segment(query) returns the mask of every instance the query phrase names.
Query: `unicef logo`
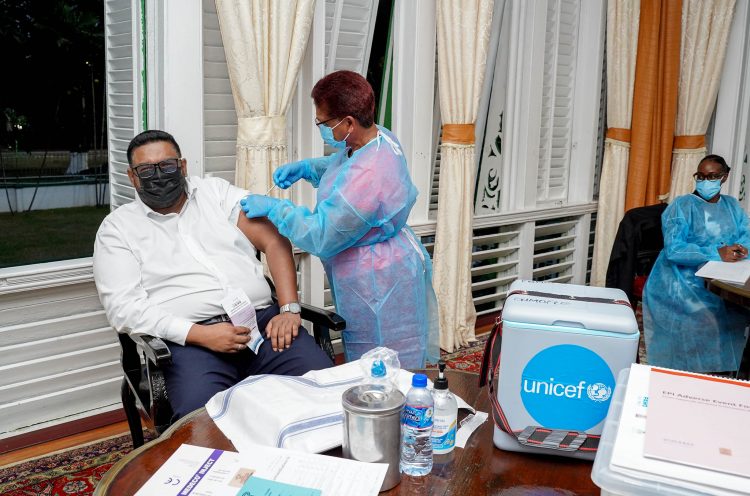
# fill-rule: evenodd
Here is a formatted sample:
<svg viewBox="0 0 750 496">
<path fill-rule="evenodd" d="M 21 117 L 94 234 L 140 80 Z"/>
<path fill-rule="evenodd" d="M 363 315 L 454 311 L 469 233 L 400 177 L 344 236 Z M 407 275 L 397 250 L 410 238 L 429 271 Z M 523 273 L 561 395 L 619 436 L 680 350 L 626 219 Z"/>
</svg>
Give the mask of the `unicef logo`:
<svg viewBox="0 0 750 496">
<path fill-rule="evenodd" d="M 544 349 L 531 358 L 522 371 L 520 389 L 521 400 L 528 414 L 541 426 L 552 429 L 565 429 L 583 431 L 593 428 L 606 417 L 615 380 L 609 366 L 599 355 L 584 347 L 573 345 L 558 345 Z"/>
<path fill-rule="evenodd" d="M 607 401 L 610 397 L 612 392 L 611 388 L 606 385 L 602 383 L 596 383 L 588 386 L 587 389 L 587 395 L 592 401 L 601 402 Z"/>
</svg>

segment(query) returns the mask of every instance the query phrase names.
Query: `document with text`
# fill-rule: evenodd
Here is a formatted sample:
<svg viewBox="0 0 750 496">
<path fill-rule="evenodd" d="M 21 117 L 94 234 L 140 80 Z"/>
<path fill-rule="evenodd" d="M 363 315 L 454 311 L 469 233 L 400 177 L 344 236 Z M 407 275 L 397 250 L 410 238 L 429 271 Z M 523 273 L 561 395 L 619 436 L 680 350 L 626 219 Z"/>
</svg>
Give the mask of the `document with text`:
<svg viewBox="0 0 750 496">
<path fill-rule="evenodd" d="M 742 476 L 750 477 L 750 387 L 750 383 L 721 378 L 675 371 L 652 368 L 649 389 L 649 412 L 647 417 L 644 450 L 645 456 Z M 747 484 L 750 489 L 750 478 Z"/>
<path fill-rule="evenodd" d="M 388 468 L 387 464 L 367 463 L 322 455 L 312 454 L 262 446 L 257 447 L 245 453 L 239 453 L 183 444 L 172 455 L 140 489 L 135 496 L 234 496 L 243 493 L 242 489 L 251 477 L 263 479 L 262 484 L 268 487 L 268 481 L 278 482 L 280 487 L 287 485 L 316 490 L 327 496 L 348 496 L 355 494 L 366 496 L 377 496 Z"/>
</svg>

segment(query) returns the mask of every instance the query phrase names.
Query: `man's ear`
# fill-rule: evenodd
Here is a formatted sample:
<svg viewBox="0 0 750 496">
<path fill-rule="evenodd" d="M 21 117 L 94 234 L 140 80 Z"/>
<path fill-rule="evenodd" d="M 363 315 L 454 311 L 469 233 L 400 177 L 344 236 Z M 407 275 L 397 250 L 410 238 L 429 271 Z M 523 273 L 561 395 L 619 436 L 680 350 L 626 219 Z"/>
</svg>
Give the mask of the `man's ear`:
<svg viewBox="0 0 750 496">
<path fill-rule="evenodd" d="M 187 165 L 187 160 L 184 158 L 180 158 L 180 167 L 182 171 L 182 175 L 186 177 L 188 176 Z"/>
<path fill-rule="evenodd" d="M 140 185 L 139 182 L 138 177 L 135 173 L 132 167 L 128 166 L 127 171 L 128 178 L 135 189 L 138 190 Z"/>
</svg>

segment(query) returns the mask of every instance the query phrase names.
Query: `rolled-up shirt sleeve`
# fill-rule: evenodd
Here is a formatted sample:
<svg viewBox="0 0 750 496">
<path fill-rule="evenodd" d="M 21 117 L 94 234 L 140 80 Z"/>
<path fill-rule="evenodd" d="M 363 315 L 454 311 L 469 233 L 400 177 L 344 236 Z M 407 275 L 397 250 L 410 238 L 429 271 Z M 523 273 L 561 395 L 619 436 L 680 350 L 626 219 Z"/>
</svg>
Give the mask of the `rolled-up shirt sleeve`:
<svg viewBox="0 0 750 496">
<path fill-rule="evenodd" d="M 98 231 L 94 248 L 93 267 L 94 277 L 99 296 L 109 321 L 118 333 L 126 333 L 149 334 L 184 346 L 189 329 L 194 323 L 164 311 L 152 302 L 141 284 L 141 274 L 140 263 L 123 236 L 113 224 L 105 220 Z"/>
</svg>

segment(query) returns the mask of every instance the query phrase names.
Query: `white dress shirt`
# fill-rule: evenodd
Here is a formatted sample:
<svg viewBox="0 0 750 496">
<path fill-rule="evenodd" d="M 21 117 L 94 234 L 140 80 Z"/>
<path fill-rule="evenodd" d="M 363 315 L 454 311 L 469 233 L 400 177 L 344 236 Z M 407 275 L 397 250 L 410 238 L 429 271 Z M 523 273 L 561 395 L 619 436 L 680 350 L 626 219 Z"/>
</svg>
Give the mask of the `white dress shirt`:
<svg viewBox="0 0 750 496">
<path fill-rule="evenodd" d="M 151 210 L 138 197 L 131 203 L 120 207 L 105 218 L 97 233 L 94 252 L 94 276 L 98 292 L 109 321 L 118 332 L 150 334 L 183 345 L 193 323 L 224 313 L 221 302 L 229 288 L 242 288 L 257 309 L 271 305 L 271 291 L 264 277 L 262 264 L 256 257 L 256 250 L 236 224 L 241 211 L 238 202 L 248 193 L 219 178 L 189 177 L 188 182 L 188 198 L 180 212 L 163 215 Z"/>
</svg>

